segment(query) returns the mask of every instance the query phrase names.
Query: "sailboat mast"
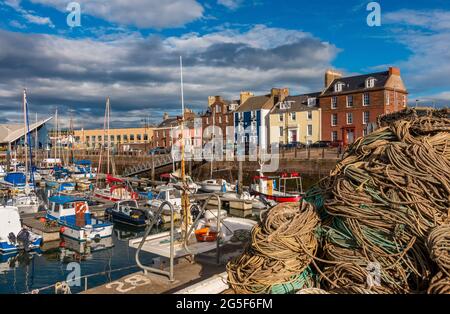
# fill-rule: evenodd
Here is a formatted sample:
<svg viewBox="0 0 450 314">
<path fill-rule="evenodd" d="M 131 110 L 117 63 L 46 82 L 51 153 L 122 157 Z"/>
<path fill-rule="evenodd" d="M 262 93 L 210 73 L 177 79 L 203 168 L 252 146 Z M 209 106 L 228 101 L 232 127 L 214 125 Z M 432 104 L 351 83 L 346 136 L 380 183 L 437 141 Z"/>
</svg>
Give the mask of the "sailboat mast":
<svg viewBox="0 0 450 314">
<path fill-rule="evenodd" d="M 110 135 L 110 99 L 108 96 L 107 101 L 107 141 L 108 145 L 107 150 L 107 173 L 111 173 L 109 172 L 110 168 L 110 148 L 111 144 Z"/>
<path fill-rule="evenodd" d="M 28 173 L 28 161 L 27 142 L 27 132 L 26 105 L 26 89 L 24 89 L 23 92 L 23 103 L 24 121 L 24 141 L 25 159 L 25 173 Z"/>
<path fill-rule="evenodd" d="M 37 111 L 35 114 L 35 154 L 36 162 L 37 164 L 38 147 L 38 124 Z"/>
<path fill-rule="evenodd" d="M 183 219 L 184 235 L 184 240 L 188 241 L 189 232 L 191 221 L 190 208 L 190 204 L 189 197 L 187 192 L 188 188 L 185 175 L 185 157 L 184 129 L 185 115 L 184 96 L 183 69 L 182 56 L 180 56 L 180 71 L 181 93 L 182 114 L 181 125 L 181 176 L 183 188 L 182 197 L 182 207 L 184 215 Z"/>
</svg>

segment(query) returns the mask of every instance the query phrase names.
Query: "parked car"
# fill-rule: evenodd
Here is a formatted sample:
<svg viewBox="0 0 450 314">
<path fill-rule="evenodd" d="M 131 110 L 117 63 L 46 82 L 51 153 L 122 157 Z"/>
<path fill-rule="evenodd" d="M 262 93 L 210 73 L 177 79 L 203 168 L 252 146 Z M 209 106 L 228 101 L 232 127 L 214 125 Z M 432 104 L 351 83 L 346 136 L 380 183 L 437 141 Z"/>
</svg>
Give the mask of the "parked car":
<svg viewBox="0 0 450 314">
<path fill-rule="evenodd" d="M 158 147 L 151 149 L 149 152 L 150 155 L 156 155 L 165 154 L 169 153 L 168 149 L 163 147 Z"/>
<path fill-rule="evenodd" d="M 297 142 L 290 142 L 292 143 L 284 144 L 280 145 L 281 148 L 289 149 L 294 148 L 303 148 L 307 146 L 305 143 Z"/>
<path fill-rule="evenodd" d="M 324 148 L 331 147 L 332 142 L 330 141 L 318 141 L 309 146 L 311 147 L 314 148 Z"/>
<path fill-rule="evenodd" d="M 331 142 L 330 147 L 334 147 L 334 148 L 338 147 L 342 147 L 343 145 L 343 141 L 341 140 L 338 140 Z"/>
</svg>

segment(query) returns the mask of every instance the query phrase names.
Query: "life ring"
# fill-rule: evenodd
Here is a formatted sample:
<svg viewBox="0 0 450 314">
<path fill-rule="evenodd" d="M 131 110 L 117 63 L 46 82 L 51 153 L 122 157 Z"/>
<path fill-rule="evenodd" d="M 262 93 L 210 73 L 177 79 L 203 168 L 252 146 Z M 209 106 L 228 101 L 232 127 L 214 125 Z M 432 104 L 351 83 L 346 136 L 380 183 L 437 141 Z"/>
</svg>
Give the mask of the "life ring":
<svg viewBox="0 0 450 314">
<path fill-rule="evenodd" d="M 84 202 L 77 202 L 75 205 L 75 211 L 76 215 L 83 214 L 87 212 L 88 208 L 87 204 Z"/>
</svg>

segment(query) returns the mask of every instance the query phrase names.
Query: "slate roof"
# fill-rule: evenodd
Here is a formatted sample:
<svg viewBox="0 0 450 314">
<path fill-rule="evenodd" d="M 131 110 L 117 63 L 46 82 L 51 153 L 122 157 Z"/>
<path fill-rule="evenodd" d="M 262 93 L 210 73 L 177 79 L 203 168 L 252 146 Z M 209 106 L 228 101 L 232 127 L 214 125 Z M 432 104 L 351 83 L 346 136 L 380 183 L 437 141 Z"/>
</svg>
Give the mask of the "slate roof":
<svg viewBox="0 0 450 314">
<path fill-rule="evenodd" d="M 299 112 L 304 111 L 315 110 L 319 109 L 319 98 L 318 98 L 321 94 L 321 92 L 315 92 L 317 93 L 312 93 L 286 97 L 285 101 L 287 102 L 291 102 L 291 108 L 287 110 L 289 112 Z M 285 110 L 281 110 L 279 104 L 278 104 L 271 110 L 271 114 L 278 114 L 287 111 Z M 308 106 L 308 99 L 310 98 L 316 98 L 316 105 L 314 106 Z"/>
<path fill-rule="evenodd" d="M 244 102 L 244 103 L 240 105 L 236 111 L 237 112 L 246 112 L 264 109 L 269 109 L 270 111 L 274 105 L 274 101 L 272 95 L 264 95 L 262 96 L 255 96 L 251 97 Z"/>
<path fill-rule="evenodd" d="M 372 73 L 363 75 L 347 77 L 339 78 L 335 79 L 331 84 L 322 94 L 322 96 L 356 91 L 367 90 L 375 89 L 384 87 L 386 83 L 389 78 L 389 71 L 383 71 L 385 72 Z M 366 80 L 371 77 L 375 78 L 375 86 L 371 88 L 367 89 L 366 86 Z M 334 89 L 337 82 L 342 82 L 344 85 L 341 92 L 335 93 Z"/>
</svg>

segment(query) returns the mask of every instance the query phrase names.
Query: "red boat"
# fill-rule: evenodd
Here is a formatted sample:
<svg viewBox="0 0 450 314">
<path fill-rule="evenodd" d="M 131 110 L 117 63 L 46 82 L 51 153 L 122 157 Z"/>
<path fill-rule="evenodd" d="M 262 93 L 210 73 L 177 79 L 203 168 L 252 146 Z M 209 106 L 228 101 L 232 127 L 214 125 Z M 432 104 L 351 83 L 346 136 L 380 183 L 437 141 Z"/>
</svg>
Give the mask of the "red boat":
<svg viewBox="0 0 450 314">
<path fill-rule="evenodd" d="M 275 201 L 279 203 L 295 202 L 299 202 L 302 198 L 302 183 L 301 176 L 297 173 L 294 172 L 289 175 L 287 173 L 283 173 L 280 177 L 269 177 L 261 175 L 253 177 L 255 183 L 251 185 L 251 194 L 256 195 L 262 195 L 267 199 Z M 294 181 L 298 192 L 288 192 L 287 189 L 288 182 L 292 182 L 290 181 Z M 279 190 L 275 189 L 278 185 Z"/>
<path fill-rule="evenodd" d="M 129 186 L 128 186 L 124 180 L 117 178 L 108 175 L 106 179 L 108 187 L 103 189 L 96 189 L 94 192 L 94 196 L 107 200 L 115 202 L 119 201 L 124 200 L 138 199 L 138 194 Z"/>
</svg>

